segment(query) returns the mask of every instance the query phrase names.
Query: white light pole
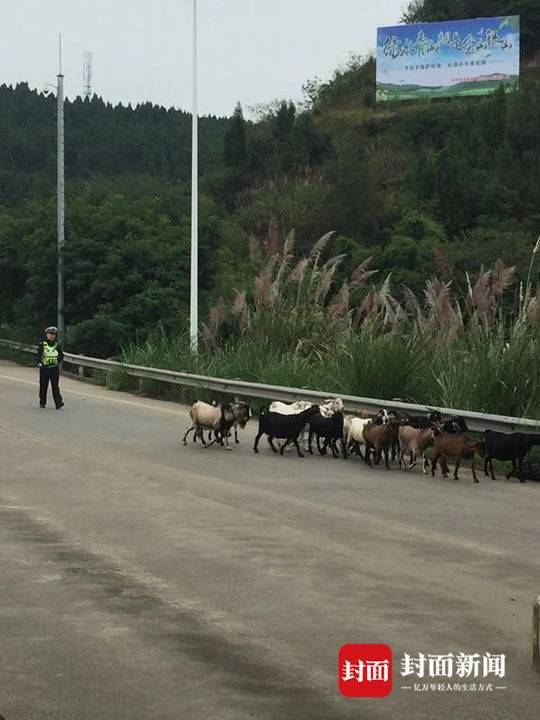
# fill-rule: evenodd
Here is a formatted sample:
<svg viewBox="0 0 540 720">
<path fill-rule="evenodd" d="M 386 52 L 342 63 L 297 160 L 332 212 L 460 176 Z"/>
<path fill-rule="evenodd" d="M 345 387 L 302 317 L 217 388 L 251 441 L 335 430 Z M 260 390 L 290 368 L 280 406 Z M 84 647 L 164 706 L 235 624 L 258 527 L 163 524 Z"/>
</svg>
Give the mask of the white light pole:
<svg viewBox="0 0 540 720">
<path fill-rule="evenodd" d="M 64 77 L 62 73 L 62 57 L 61 34 L 59 40 L 59 73 L 57 77 L 57 315 L 58 335 L 64 342 L 64 256 L 65 224 L 65 174 L 64 151 L 64 92 L 63 85 Z"/>
<path fill-rule="evenodd" d="M 197 36 L 197 0 L 193 0 L 193 64 L 192 89 L 193 93 L 192 104 L 192 166 L 191 189 L 191 268 L 190 291 L 190 338 L 192 351 L 197 353 L 198 347 L 198 59 Z"/>
</svg>

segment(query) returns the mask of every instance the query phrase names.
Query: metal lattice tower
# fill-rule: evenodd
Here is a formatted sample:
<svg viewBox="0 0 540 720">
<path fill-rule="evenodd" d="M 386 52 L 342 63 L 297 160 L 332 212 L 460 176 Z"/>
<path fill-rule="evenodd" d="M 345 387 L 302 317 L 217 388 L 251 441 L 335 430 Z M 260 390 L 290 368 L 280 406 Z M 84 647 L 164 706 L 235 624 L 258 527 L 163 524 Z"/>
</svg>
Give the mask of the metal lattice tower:
<svg viewBox="0 0 540 720">
<path fill-rule="evenodd" d="M 92 95 L 92 52 L 85 51 L 83 55 L 83 99 L 91 99 Z"/>
</svg>

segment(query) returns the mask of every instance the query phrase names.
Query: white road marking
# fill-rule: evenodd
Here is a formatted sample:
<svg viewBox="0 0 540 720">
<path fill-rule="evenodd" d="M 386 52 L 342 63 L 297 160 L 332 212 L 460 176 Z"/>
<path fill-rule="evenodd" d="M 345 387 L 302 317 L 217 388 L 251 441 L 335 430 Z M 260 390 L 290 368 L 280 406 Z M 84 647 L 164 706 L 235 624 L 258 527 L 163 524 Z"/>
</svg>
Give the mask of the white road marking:
<svg viewBox="0 0 540 720">
<path fill-rule="evenodd" d="M 109 396 L 105 396 L 71 389 L 63 387 L 61 393 L 68 393 L 85 397 L 93 398 L 99 400 L 132 406 L 139 408 L 143 408 L 155 411 L 179 415 L 187 415 L 187 409 L 159 407 L 142 402 L 126 400 Z M 0 374 L 0 379 L 8 380 L 13 382 L 17 382 L 33 386 L 37 388 L 37 382 L 22 379 Z"/>
</svg>

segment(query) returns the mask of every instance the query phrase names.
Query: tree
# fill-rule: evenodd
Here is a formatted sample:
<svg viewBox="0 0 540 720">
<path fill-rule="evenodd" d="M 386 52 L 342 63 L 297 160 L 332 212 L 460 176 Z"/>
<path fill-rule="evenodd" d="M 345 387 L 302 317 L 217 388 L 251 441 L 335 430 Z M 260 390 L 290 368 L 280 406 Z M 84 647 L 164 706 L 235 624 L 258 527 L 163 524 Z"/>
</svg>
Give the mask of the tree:
<svg viewBox="0 0 540 720">
<path fill-rule="evenodd" d="M 223 151 L 225 163 L 228 167 L 233 167 L 243 165 L 246 160 L 246 125 L 241 104 L 238 102 L 228 129 L 224 137 L 224 147 Z"/>
<path fill-rule="evenodd" d="M 293 102 L 288 102 L 283 101 L 280 106 L 275 116 L 274 133 L 275 138 L 279 141 L 285 141 L 288 137 L 294 125 L 296 114 L 296 108 Z"/>
</svg>

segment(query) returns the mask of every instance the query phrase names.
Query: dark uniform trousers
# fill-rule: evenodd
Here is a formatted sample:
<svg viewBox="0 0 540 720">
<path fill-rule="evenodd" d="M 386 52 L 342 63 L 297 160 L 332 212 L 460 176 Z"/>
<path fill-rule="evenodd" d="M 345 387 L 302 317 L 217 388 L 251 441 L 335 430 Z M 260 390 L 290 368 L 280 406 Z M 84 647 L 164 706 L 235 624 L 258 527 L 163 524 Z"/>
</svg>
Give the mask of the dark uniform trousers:
<svg viewBox="0 0 540 720">
<path fill-rule="evenodd" d="M 57 408 L 63 401 L 59 389 L 59 365 L 54 366 L 44 366 L 40 367 L 40 388 L 39 393 L 40 401 L 40 405 L 45 406 L 47 401 L 48 385 L 50 381 L 54 401 Z"/>
</svg>

